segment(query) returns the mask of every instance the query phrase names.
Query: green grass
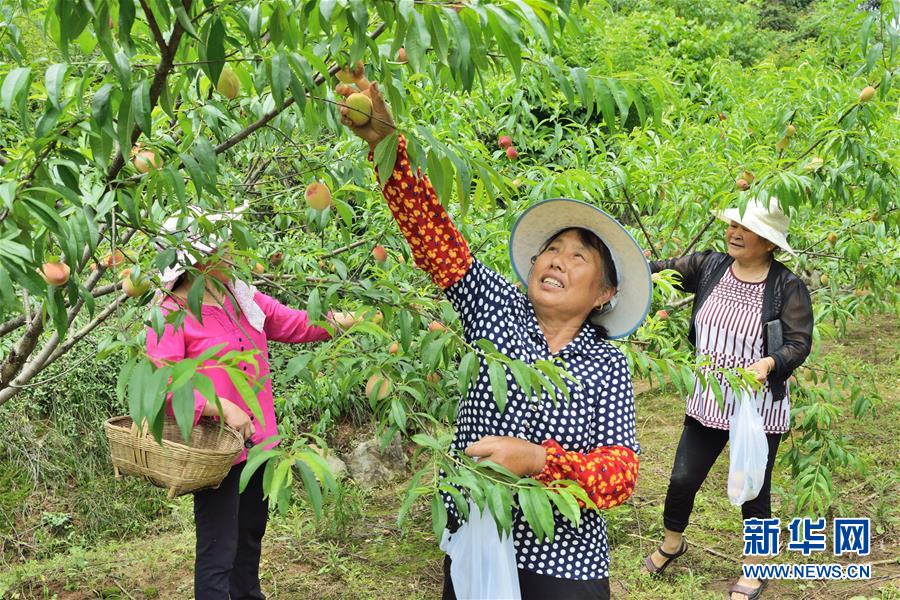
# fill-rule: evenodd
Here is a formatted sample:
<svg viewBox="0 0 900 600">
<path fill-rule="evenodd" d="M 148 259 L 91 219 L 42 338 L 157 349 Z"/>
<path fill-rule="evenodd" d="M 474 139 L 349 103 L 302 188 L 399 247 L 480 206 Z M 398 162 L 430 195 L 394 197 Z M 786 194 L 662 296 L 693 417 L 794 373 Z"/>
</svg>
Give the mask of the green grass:
<svg viewBox="0 0 900 600">
<path fill-rule="evenodd" d="M 402 533 L 394 520 L 406 484 L 401 481 L 381 489 L 366 492 L 349 483 L 319 522 L 301 501 L 285 515 L 273 515 L 265 541 L 261 572 L 265 591 L 272 599 L 422 599 L 440 597 L 442 555 L 431 533 L 428 507 L 417 503 Z M 638 433 L 643 449 L 640 482 L 629 503 L 607 513 L 612 551 L 613 597 L 639 600 L 720 598 L 739 573 L 742 541 L 739 509 L 731 506 L 724 495 L 728 460 L 720 459 L 700 493 L 687 535 L 692 549 L 669 569 L 666 579 L 650 580 L 638 571 L 643 558 L 658 544 L 662 534 L 661 513 L 667 482 L 683 416 L 683 400 L 664 391 L 650 390 L 637 399 Z M 895 373 L 900 372 L 900 328 L 893 316 L 876 316 L 852 328 L 840 341 L 825 343 L 816 358 L 816 365 L 873 382 L 884 399 L 875 416 L 855 421 L 846 406 L 838 427 L 853 439 L 865 473 L 835 472 L 836 501 L 829 516 L 870 516 L 873 528 L 872 554 L 863 561 L 845 558 L 840 561 L 873 563 L 873 580 L 862 582 L 773 582 L 765 597 L 789 599 L 900 598 L 900 511 L 897 506 L 900 415 Z M 0 598 L 190 598 L 192 587 L 193 540 L 190 497 L 165 504 L 154 530 L 138 529 L 124 540 L 86 545 L 78 544 L 80 530 L 128 517 L 101 502 L 102 495 L 79 489 L 68 493 L 81 496 L 76 505 L 93 502 L 99 512 L 94 523 L 75 518 L 54 535 L 57 552 L 51 557 L 7 563 L 0 571 Z M 113 485 L 111 477 L 95 482 L 96 489 L 119 495 L 120 502 L 150 501 L 156 492 L 138 482 Z M 777 466 L 773 484 L 773 513 L 787 519 L 789 473 Z M 834 562 L 828 554 L 806 557 L 781 553 L 777 562 Z M 24 478 L 14 470 L 0 472 L 0 480 L 8 482 Z M 0 495 L 0 507 L 17 497 L 7 488 Z M 67 506 L 59 500 L 43 499 L 50 506 Z"/>
</svg>

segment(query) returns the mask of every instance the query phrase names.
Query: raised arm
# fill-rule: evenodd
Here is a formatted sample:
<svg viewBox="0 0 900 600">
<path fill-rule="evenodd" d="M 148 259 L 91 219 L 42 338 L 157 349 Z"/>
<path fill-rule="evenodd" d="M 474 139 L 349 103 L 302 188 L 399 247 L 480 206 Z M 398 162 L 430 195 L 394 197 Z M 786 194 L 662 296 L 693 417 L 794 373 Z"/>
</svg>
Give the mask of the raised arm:
<svg viewBox="0 0 900 600">
<path fill-rule="evenodd" d="M 473 262 L 465 240 L 453 224 L 437 196 L 428 178 L 421 171 L 413 172 L 407 155 L 405 138 L 399 135 L 396 160 L 391 174 L 384 186 L 383 193 L 388 205 L 411 249 L 417 266 L 430 274 L 434 282 L 443 289 L 447 289 L 464 277 Z M 372 103 L 372 118 L 363 125 L 356 125 L 348 116 L 349 108 L 341 107 L 342 122 L 358 136 L 369 143 L 371 161 L 376 145 L 395 130 L 393 119 L 376 82 L 360 90 L 343 83 L 335 89 L 341 95 L 348 96 L 352 93 L 361 93 L 369 97 Z"/>
<path fill-rule="evenodd" d="M 264 329 L 269 340 L 287 343 L 300 343 L 329 340 L 331 336 L 327 330 L 320 327 L 312 326 L 306 311 L 287 307 L 275 299 L 258 291 L 253 298 L 266 315 Z"/>
<path fill-rule="evenodd" d="M 447 289 L 462 279 L 472 265 L 472 257 L 465 239 L 456 228 L 437 196 L 428 178 L 419 171 L 414 174 L 407 155 L 405 138 L 399 135 L 396 161 L 391 176 L 384 186 L 383 194 L 400 230 L 409 244 L 417 266 L 429 273 L 435 283 L 443 289 Z"/>
</svg>

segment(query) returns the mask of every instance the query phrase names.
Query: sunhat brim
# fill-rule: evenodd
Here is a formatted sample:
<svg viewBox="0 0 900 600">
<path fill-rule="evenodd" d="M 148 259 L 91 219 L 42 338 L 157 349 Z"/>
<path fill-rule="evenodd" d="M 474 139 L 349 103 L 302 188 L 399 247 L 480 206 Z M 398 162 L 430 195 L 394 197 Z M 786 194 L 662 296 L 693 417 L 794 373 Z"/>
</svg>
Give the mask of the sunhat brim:
<svg viewBox="0 0 900 600">
<path fill-rule="evenodd" d="M 185 272 L 185 268 L 197 264 L 203 256 L 209 256 L 215 254 L 218 246 L 221 241 L 215 233 L 211 237 L 212 245 L 202 241 L 201 236 L 191 235 L 186 236 L 185 242 L 195 251 L 191 253 L 183 249 L 177 249 L 178 260 L 176 265 L 165 268 L 160 277 L 165 286 L 171 285 Z M 188 210 L 195 219 L 203 215 L 211 223 L 241 221 L 243 213 L 249 206 L 249 202 L 244 203 L 233 210 L 208 214 L 204 214 L 203 209 L 195 205 L 188 206 Z M 164 222 L 161 229 L 165 232 L 175 232 L 180 222 L 184 220 L 185 216 L 176 216 L 168 219 Z M 165 246 L 159 245 L 160 249 Z"/>
<path fill-rule="evenodd" d="M 796 256 L 796 253 L 788 243 L 785 234 L 754 220 L 749 218 L 747 214 L 741 215 L 739 208 L 730 208 L 723 210 L 711 210 L 710 212 L 720 220 L 729 224 L 734 221 L 756 234 L 760 236 L 784 250 L 792 255 Z"/>
<path fill-rule="evenodd" d="M 650 307 L 652 288 L 649 266 L 638 243 L 618 221 L 601 209 L 581 201 L 563 198 L 544 200 L 532 206 L 521 214 L 512 228 L 510 240 L 510 259 L 517 277 L 527 286 L 527 280 L 532 264 L 531 260 L 552 235 L 570 227 L 580 227 L 592 231 L 606 244 L 612 255 L 618 278 L 618 291 L 616 304 L 610 311 L 590 317 L 593 323 L 606 327 L 609 339 L 625 337 L 635 331 L 645 319 Z"/>
</svg>

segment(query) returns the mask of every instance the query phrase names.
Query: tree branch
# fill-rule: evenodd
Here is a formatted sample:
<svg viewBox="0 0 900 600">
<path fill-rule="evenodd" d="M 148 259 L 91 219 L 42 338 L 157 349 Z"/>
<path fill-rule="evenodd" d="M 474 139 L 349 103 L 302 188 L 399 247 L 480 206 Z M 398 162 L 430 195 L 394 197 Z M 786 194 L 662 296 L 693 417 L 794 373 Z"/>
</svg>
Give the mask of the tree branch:
<svg viewBox="0 0 900 600">
<path fill-rule="evenodd" d="M 173 67 L 174 58 L 184 30 L 180 23 L 176 22 L 167 45 L 161 45 L 161 60 L 155 72 L 150 89 L 150 109 L 155 107 L 167 78 Z M 126 148 L 119 148 L 119 152 L 115 156 L 107 171 L 106 180 L 112 182 L 125 165 L 125 154 L 130 150 Z M 140 136 L 141 131 L 139 127 L 135 125 L 131 137 L 132 146 Z M 191 0 L 184 0 L 185 9 L 189 11 Z M 109 182 L 106 187 L 112 187 Z M 143 7 L 145 1 L 141 0 Z"/>
<path fill-rule="evenodd" d="M 145 0 L 140 0 L 140 4 L 144 12 L 149 27 L 158 46 L 164 55 L 167 50 L 166 41 L 159 27 L 155 17 Z"/>
<path fill-rule="evenodd" d="M 17 377 L 4 388 L 0 390 L 0 406 L 16 395 L 32 378 L 66 352 L 75 344 L 98 326 L 115 311 L 118 304 L 127 297 L 123 294 L 104 308 L 93 320 L 77 332 L 68 337 L 64 343 L 60 344 L 56 332 L 44 347 L 39 355 L 35 356 L 25 367 Z"/>
<path fill-rule="evenodd" d="M 216 154 L 221 154 L 242 141 L 264 126 L 295 102 L 294 98 L 292 97 L 285 100 L 283 107 L 279 109 L 275 108 L 264 115 L 258 120 L 216 147 L 215 150 Z M 369 37 L 373 40 L 378 38 L 386 29 L 386 24 L 381 24 Z M 320 74 L 315 78 L 314 83 L 316 86 L 320 85 L 325 81 L 325 77 Z M 332 75 L 338 71 L 340 67 L 338 64 L 334 64 L 329 70 L 329 75 Z"/>
</svg>

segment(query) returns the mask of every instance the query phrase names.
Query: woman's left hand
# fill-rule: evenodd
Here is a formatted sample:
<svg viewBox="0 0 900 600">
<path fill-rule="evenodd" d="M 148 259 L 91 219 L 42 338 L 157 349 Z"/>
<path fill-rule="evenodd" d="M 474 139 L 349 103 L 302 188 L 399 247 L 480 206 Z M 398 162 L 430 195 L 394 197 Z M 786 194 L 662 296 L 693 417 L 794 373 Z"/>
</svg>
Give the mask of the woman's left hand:
<svg viewBox="0 0 900 600">
<path fill-rule="evenodd" d="M 766 381 L 770 373 L 775 367 L 775 362 L 773 358 L 769 357 L 766 357 L 746 367 L 747 370 L 754 372 L 757 381 L 761 383 Z"/>
<path fill-rule="evenodd" d="M 543 446 L 518 438 L 506 436 L 486 436 L 465 449 L 465 455 L 472 457 L 476 457 L 496 463 L 519 476 L 530 476 L 538 474 L 543 470 L 546 460 L 546 452 Z"/>
</svg>

